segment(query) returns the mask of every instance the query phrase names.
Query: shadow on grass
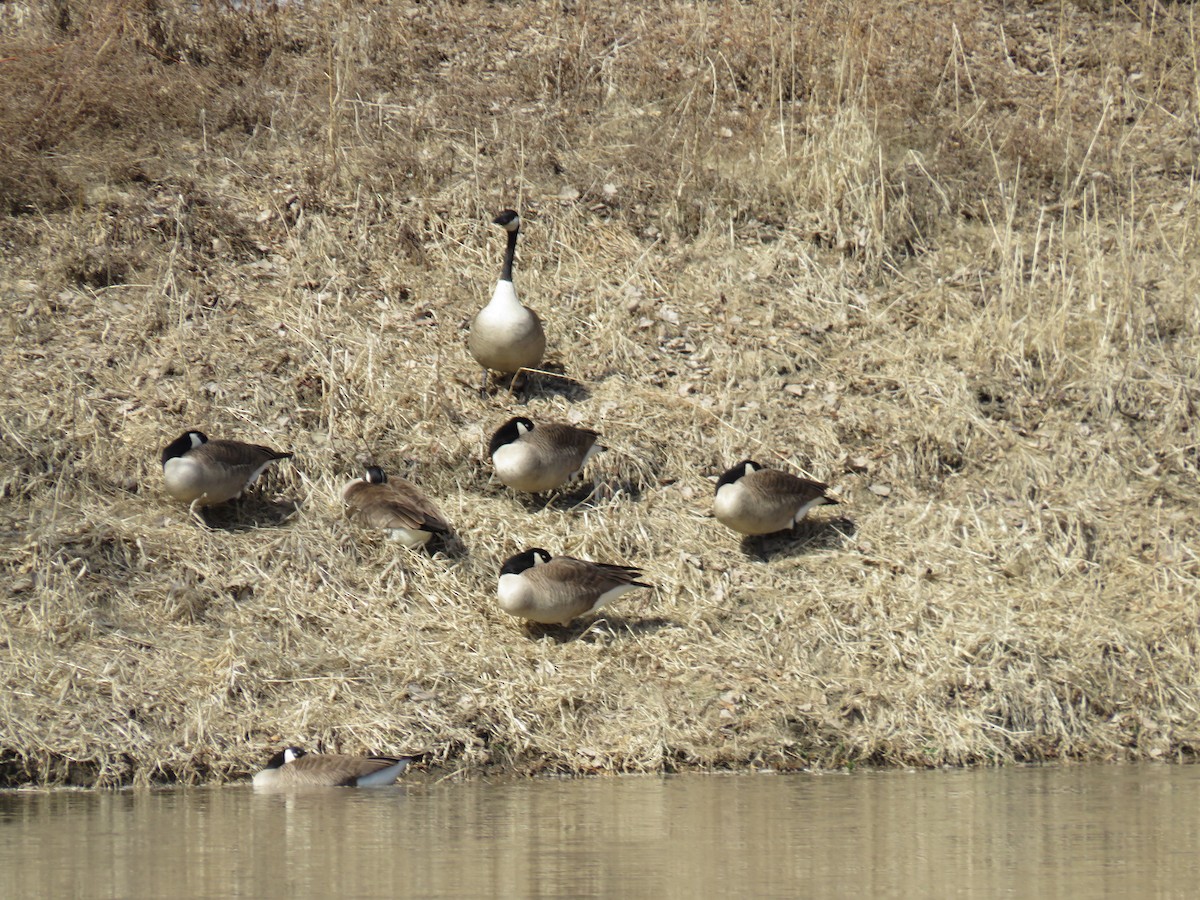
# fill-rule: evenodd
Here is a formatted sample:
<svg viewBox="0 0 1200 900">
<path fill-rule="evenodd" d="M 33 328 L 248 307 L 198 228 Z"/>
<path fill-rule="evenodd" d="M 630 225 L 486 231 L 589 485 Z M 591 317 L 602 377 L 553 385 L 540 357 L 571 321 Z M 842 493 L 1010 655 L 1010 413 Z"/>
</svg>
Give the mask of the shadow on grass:
<svg viewBox="0 0 1200 900">
<path fill-rule="evenodd" d="M 587 386 L 566 374 L 565 367 L 556 361 L 544 361 L 538 370 L 522 373 L 520 377 L 525 379 L 521 389 L 523 398 L 527 403 L 530 399 L 539 398 L 561 397 L 572 403 L 590 399 L 591 391 Z"/>
<path fill-rule="evenodd" d="M 201 515 L 207 528 L 235 533 L 265 527 L 278 527 L 284 525 L 300 508 L 299 502 L 287 499 L 268 500 L 258 496 L 248 496 L 236 501 L 218 506 L 201 509 Z"/>
<path fill-rule="evenodd" d="M 488 372 L 482 384 L 482 389 L 476 388 L 484 397 L 508 396 L 524 405 L 534 398 L 560 397 L 572 403 L 589 399 L 592 393 L 587 386 L 567 375 L 563 365 L 549 361 L 536 370 L 527 370 L 511 375 Z M 459 380 L 465 386 L 471 387 L 467 383 Z"/>
<path fill-rule="evenodd" d="M 567 511 L 582 507 L 592 509 L 601 507 L 619 495 L 633 501 L 640 499 L 643 492 L 643 487 L 628 479 L 615 479 L 610 481 L 590 482 L 585 479 L 578 479 L 574 487 L 570 486 L 541 494 L 531 494 L 513 491 L 509 491 L 526 510 L 532 514 L 548 509 Z"/>
<path fill-rule="evenodd" d="M 441 555 L 457 561 L 466 559 L 470 557 L 470 550 L 457 532 L 451 532 L 446 534 L 435 534 L 425 546 L 425 552 L 431 557 Z"/>
<path fill-rule="evenodd" d="M 741 547 L 745 554 L 765 562 L 780 558 L 788 558 L 818 551 L 839 549 L 856 533 L 857 527 L 853 521 L 845 517 L 824 520 L 804 520 L 790 530 L 769 535 L 743 537 Z"/>
<path fill-rule="evenodd" d="M 666 627 L 679 627 L 679 623 L 664 617 L 650 617 L 628 618 L 622 616 L 604 615 L 594 618 L 577 620 L 565 626 L 534 623 L 526 623 L 524 630 L 531 639 L 547 638 L 562 645 L 577 640 L 591 643 L 616 639 L 626 636 L 637 636 L 654 633 Z"/>
</svg>

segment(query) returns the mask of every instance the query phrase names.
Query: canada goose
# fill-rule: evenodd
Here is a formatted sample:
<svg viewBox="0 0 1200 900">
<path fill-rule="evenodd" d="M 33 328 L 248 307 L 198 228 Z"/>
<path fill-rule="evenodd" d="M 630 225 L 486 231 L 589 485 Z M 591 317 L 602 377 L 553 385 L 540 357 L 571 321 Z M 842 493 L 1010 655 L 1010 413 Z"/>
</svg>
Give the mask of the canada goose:
<svg viewBox="0 0 1200 900">
<path fill-rule="evenodd" d="M 389 479 L 380 467 L 372 466 L 367 468 L 364 476 L 347 483 L 342 492 L 342 500 L 351 516 L 366 525 L 386 530 L 389 537 L 410 548 L 425 545 L 434 534 L 448 534 L 452 529 L 443 515 L 421 490 L 403 478 Z"/>
<path fill-rule="evenodd" d="M 800 478 L 783 471 L 768 469 L 751 460 L 744 460 L 726 471 L 717 482 L 714 503 L 714 515 L 724 525 L 745 535 L 762 535 L 789 529 L 801 520 L 815 506 L 838 503 L 836 499 L 827 494 L 828 485 Z"/>
<path fill-rule="evenodd" d="M 558 488 L 576 475 L 593 455 L 606 449 L 597 443 L 599 434 L 592 430 L 559 423 L 535 424 L 526 417 L 513 417 L 496 431 L 490 441 L 488 451 L 498 478 L 505 485 L 524 492 L 539 493 Z"/>
<path fill-rule="evenodd" d="M 519 302 L 512 280 L 512 270 L 520 222 L 518 212 L 506 209 L 492 221 L 507 231 L 507 244 L 501 276 L 497 283 L 491 300 L 475 317 L 468 336 L 468 347 L 474 357 L 484 369 L 485 386 L 488 369 L 508 374 L 539 365 L 545 350 L 545 335 L 540 321 L 536 313 Z"/>
<path fill-rule="evenodd" d="M 272 756 L 263 770 L 253 775 L 252 784 L 260 788 L 325 786 L 334 787 L 373 787 L 393 784 L 411 761 L 412 757 L 387 757 L 383 756 L 361 757 L 327 754 L 309 754 L 297 747 L 289 747 Z"/>
<path fill-rule="evenodd" d="M 264 446 L 224 440 L 211 440 L 200 431 L 188 431 L 171 443 L 162 451 L 161 458 L 166 489 L 173 498 L 198 506 L 210 506 L 223 503 L 236 497 L 254 482 L 271 462 L 292 457 L 293 453 L 276 451 Z"/>
<path fill-rule="evenodd" d="M 498 598 L 501 609 L 513 616 L 544 624 L 566 624 L 576 617 L 594 612 L 622 594 L 636 587 L 653 587 L 647 583 L 636 580 L 643 575 L 638 569 L 626 566 L 592 562 L 565 556 L 553 557 L 544 549 L 534 548 L 508 558 L 502 566 L 498 587 Z"/>
</svg>

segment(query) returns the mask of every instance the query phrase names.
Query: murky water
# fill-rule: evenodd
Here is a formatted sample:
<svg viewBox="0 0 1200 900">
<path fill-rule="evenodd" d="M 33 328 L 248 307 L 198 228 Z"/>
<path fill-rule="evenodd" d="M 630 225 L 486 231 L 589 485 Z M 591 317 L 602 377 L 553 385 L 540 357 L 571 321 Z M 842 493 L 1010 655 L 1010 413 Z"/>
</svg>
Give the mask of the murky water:
<svg viewBox="0 0 1200 900">
<path fill-rule="evenodd" d="M 1200 884 L 1200 767 L 1116 766 L 955 772 L 605 779 L 485 784 L 406 785 L 376 790 L 332 789 L 269 795 L 240 787 L 132 793 L 0 793 L 0 897 L 222 897 L 715 896 L 1194 896 Z"/>
</svg>

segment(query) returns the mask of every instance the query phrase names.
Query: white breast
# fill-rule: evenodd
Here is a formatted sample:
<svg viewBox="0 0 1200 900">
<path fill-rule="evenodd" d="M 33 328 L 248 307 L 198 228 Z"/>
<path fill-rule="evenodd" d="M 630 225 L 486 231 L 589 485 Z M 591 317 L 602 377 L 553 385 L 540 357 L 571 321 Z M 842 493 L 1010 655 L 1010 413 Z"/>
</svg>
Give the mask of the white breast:
<svg viewBox="0 0 1200 900">
<path fill-rule="evenodd" d="M 539 454 L 527 443 L 518 441 L 501 446 L 493 455 L 493 463 L 497 476 L 502 483 L 517 490 L 533 493 L 539 493 L 557 488 L 565 479 L 564 474 L 555 470 L 555 467 L 545 465 Z"/>
<path fill-rule="evenodd" d="M 768 502 L 764 504 L 738 483 L 724 484 L 717 492 L 714 501 L 714 514 L 721 523 L 734 530 L 747 535 L 768 534 L 788 528 L 792 525 L 792 512 L 785 504 Z"/>
<path fill-rule="evenodd" d="M 497 285 L 491 301 L 477 314 L 467 340 L 470 350 L 480 364 L 497 371 L 514 372 L 522 368 L 535 366 L 540 362 L 545 349 L 545 336 L 536 313 L 521 305 L 511 282 L 500 280 Z"/>
<path fill-rule="evenodd" d="M 175 457 L 168 460 L 163 467 L 164 480 L 167 491 L 173 498 L 186 502 L 191 502 L 203 495 L 207 489 L 205 472 L 195 460 L 184 457 Z"/>
<path fill-rule="evenodd" d="M 529 607 L 531 590 L 527 581 L 519 574 L 506 573 L 500 576 L 498 584 L 497 594 L 500 607 L 506 612 L 513 615 L 518 615 Z"/>
</svg>

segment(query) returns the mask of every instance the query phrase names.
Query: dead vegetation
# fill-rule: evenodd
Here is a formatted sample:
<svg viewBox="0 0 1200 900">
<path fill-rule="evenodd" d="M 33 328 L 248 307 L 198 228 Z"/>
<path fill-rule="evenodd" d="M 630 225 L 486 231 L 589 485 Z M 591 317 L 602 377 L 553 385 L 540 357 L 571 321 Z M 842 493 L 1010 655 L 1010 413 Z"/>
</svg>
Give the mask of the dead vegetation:
<svg viewBox="0 0 1200 900">
<path fill-rule="evenodd" d="M 1197 53 L 1191 4 L 922 2 L 712 4 L 266 3 L 56 2 L 0 5 L 0 364 L 0 778 L 5 782 L 116 784 L 241 778 L 284 741 L 344 752 L 429 750 L 429 764 L 449 771 L 576 772 L 1191 757 L 1197 746 L 1198 486 Z M 462 330 L 498 276 L 501 239 L 486 221 L 510 204 L 524 213 L 517 288 L 547 323 L 552 367 L 570 378 L 535 377 L 527 396 L 478 396 Z M 527 546 L 642 567 L 657 590 L 619 600 L 600 621 L 528 633 L 493 603 L 498 561 Z M 517 410 L 595 426 L 611 449 L 592 465 L 599 489 L 582 503 L 526 504 L 490 481 L 481 458 L 490 429 Z M 187 426 L 296 451 L 261 490 L 200 528 L 161 492 L 158 450 Z M 709 516 L 714 476 L 748 454 L 833 483 L 844 501 L 788 537 L 743 546 Z M 370 460 L 421 483 L 458 528 L 465 554 L 409 554 L 341 519 L 336 492 Z"/>
</svg>

